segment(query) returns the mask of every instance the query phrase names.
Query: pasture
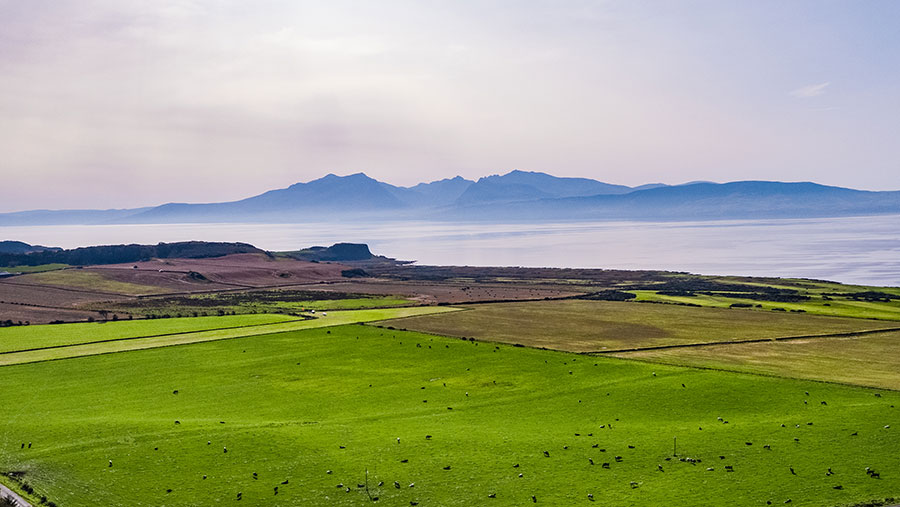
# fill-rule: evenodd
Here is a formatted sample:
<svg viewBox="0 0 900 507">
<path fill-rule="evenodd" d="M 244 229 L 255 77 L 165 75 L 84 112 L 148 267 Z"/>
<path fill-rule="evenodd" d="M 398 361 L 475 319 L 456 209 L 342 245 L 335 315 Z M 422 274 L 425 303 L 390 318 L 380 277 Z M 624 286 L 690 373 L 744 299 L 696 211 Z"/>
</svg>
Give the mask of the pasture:
<svg viewBox="0 0 900 507">
<path fill-rule="evenodd" d="M 900 327 L 900 322 L 828 317 L 793 313 L 749 311 L 745 309 L 703 308 L 645 303 L 574 300 L 546 301 L 465 305 L 468 310 L 450 314 L 422 316 L 380 323 L 387 326 L 456 337 L 473 337 L 478 339 L 576 352 L 590 352 L 739 340 L 766 339 L 789 336 L 820 335 Z"/>
<path fill-rule="evenodd" d="M 349 325 L 2 367 L 0 384 L 18 388 L 0 390 L 0 470 L 14 473 L 41 495 L 63 506 L 124 505 L 370 505 L 377 496 L 379 505 L 523 505 L 535 498 L 539 505 L 590 505 L 589 494 L 600 505 L 780 505 L 789 500 L 796 506 L 845 505 L 896 496 L 900 490 L 899 394 L 838 385 L 651 364 L 468 341 L 359 325 Z"/>
<path fill-rule="evenodd" d="M 759 342 L 658 350 L 650 350 L 616 354 L 620 357 L 664 363 L 747 372 L 788 377 L 812 379 L 862 385 L 900 390 L 900 332 L 888 332 L 854 337 L 811 339 Z"/>
</svg>

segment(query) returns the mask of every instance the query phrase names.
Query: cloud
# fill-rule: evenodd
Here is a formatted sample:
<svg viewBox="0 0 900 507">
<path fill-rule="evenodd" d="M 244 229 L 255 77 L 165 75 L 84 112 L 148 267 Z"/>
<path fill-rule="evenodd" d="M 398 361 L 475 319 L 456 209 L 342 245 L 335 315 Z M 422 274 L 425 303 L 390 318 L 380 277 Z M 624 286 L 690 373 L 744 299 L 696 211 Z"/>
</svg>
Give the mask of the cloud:
<svg viewBox="0 0 900 507">
<path fill-rule="evenodd" d="M 825 90 L 830 84 L 830 82 L 823 82 L 825 83 L 813 84 L 801 87 L 790 92 L 792 96 L 804 99 L 816 97 L 825 94 Z"/>
</svg>

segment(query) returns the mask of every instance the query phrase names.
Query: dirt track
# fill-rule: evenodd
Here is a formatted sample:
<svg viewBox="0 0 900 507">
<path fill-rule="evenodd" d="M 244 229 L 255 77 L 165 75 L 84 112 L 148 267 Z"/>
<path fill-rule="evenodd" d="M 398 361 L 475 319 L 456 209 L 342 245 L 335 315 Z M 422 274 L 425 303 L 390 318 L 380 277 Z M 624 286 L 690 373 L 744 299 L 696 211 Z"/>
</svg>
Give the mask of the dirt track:
<svg viewBox="0 0 900 507">
<path fill-rule="evenodd" d="M 17 507 L 33 507 L 30 503 L 26 501 L 17 494 L 5 486 L 0 483 L 0 495 L 11 498 L 17 502 Z"/>
</svg>

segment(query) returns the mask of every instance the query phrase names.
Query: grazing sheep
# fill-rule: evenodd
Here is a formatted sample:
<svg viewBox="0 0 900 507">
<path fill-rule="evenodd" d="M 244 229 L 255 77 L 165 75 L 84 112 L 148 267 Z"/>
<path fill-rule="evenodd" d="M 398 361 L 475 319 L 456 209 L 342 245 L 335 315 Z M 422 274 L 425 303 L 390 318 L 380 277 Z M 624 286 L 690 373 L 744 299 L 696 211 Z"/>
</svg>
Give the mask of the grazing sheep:
<svg viewBox="0 0 900 507">
<path fill-rule="evenodd" d="M 592 458 L 588 458 L 590 465 L 594 465 L 595 464 Z"/>
<path fill-rule="evenodd" d="M 589 493 L 588 492 L 587 496 L 589 500 L 590 501 L 594 501 L 594 499 L 593 494 Z"/>
<path fill-rule="evenodd" d="M 494 493 L 492 493 L 488 495 L 488 498 L 496 498 L 496 494 Z"/>
<path fill-rule="evenodd" d="M 634 481 L 631 481 L 630 484 L 631 488 L 634 489 L 638 487 L 638 483 Z"/>
<path fill-rule="evenodd" d="M 545 451 L 547 450 L 543 451 L 543 455 L 546 457 L 550 457 L 549 451 Z"/>
<path fill-rule="evenodd" d="M 227 447 L 223 447 L 223 453 L 227 453 L 228 451 L 227 452 Z"/>
<path fill-rule="evenodd" d="M 329 475 L 333 473 L 333 471 L 331 470 L 326 470 L 326 474 L 330 474 Z"/>
<path fill-rule="evenodd" d="M 112 467 L 113 465 L 112 460 L 109 460 L 108 465 L 108 467 Z"/>
<path fill-rule="evenodd" d="M 400 483 L 398 481 L 394 481 L 394 486 L 396 489 L 400 489 L 401 487 Z"/>
<path fill-rule="evenodd" d="M 522 472 L 521 474 L 520 472 L 518 475 L 519 478 L 522 478 L 523 476 Z"/>
<path fill-rule="evenodd" d="M 274 495 L 277 495 L 278 493 L 278 488 L 279 490 L 278 486 L 275 486 L 274 489 Z"/>
<path fill-rule="evenodd" d="M 537 501 L 536 496 L 532 495 L 532 499 L 533 503 L 537 503 Z"/>
<path fill-rule="evenodd" d="M 661 464 L 658 464 L 658 471 L 663 472 L 664 472 L 664 470 Z"/>
<path fill-rule="evenodd" d="M 796 475 L 796 473 L 794 469 L 792 468 L 794 467 L 789 467 L 789 469 L 792 475 Z"/>
<path fill-rule="evenodd" d="M 600 466 L 605 469 L 609 469 L 610 467 L 610 463 L 606 462 L 605 462 Z"/>
<path fill-rule="evenodd" d="M 443 470 L 451 470 L 451 466 L 450 465 L 446 465 L 448 466 L 443 467 Z"/>
</svg>

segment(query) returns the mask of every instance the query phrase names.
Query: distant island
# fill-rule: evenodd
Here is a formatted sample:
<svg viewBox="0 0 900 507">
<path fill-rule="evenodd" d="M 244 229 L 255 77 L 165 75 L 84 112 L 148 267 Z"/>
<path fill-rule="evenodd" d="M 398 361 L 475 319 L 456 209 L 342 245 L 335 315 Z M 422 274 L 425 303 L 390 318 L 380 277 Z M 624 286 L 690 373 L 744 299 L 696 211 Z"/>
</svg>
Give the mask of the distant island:
<svg viewBox="0 0 900 507">
<path fill-rule="evenodd" d="M 23 225 L 258 222 L 285 223 L 355 219 L 375 220 L 492 221 L 661 220 L 707 220 L 773 218 L 808 218 L 900 214 L 900 191 L 864 191 L 807 182 L 793 183 L 762 181 L 742 181 L 726 183 L 695 182 L 679 185 L 649 184 L 633 187 L 606 183 L 591 179 L 558 177 L 544 173 L 515 170 L 503 175 L 487 176 L 474 181 L 458 177 L 403 187 L 378 181 L 361 173 L 344 176 L 331 175 L 232 202 L 196 204 L 171 203 L 153 207 L 111 210 L 35 210 L 0 214 L 0 226 Z"/>
</svg>

